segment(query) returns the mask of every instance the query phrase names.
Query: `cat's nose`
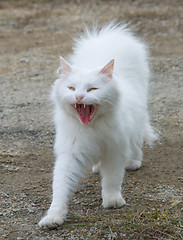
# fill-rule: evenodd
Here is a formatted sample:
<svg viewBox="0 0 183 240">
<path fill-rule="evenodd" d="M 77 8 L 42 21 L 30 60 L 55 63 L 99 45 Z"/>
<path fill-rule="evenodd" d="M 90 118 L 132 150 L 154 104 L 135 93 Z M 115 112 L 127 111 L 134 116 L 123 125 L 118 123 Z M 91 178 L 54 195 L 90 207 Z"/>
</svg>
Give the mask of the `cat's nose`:
<svg viewBox="0 0 183 240">
<path fill-rule="evenodd" d="M 83 95 L 76 95 L 76 99 L 79 104 L 80 104 L 82 100 L 84 97 Z"/>
</svg>

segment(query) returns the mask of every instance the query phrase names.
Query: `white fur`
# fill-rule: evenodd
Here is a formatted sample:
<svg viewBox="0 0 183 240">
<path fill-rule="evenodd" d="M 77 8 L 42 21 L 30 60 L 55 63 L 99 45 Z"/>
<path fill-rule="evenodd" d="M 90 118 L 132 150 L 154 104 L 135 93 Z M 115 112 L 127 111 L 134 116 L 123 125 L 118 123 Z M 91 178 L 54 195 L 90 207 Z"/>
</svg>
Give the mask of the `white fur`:
<svg viewBox="0 0 183 240">
<path fill-rule="evenodd" d="M 154 136 L 153 131 L 150 125 L 147 109 L 148 85 L 149 75 L 148 56 L 146 46 L 121 25 L 108 24 L 99 31 L 95 30 L 91 32 L 87 31 L 85 36 L 76 41 L 73 54 L 70 58 L 71 68 L 71 72 L 61 74 L 54 84 L 52 92 L 52 98 L 54 105 L 54 119 L 56 131 L 56 136 L 54 150 L 55 150 L 56 160 L 53 179 L 53 198 L 52 203 L 46 215 L 39 223 L 39 227 L 54 227 L 63 223 L 67 213 L 68 202 L 75 190 L 80 180 L 94 164 L 93 171 L 100 171 L 102 179 L 102 190 L 103 206 L 106 208 L 112 208 L 120 207 L 126 203 L 121 194 L 121 186 L 123 179 L 125 168 L 136 170 L 141 166 L 142 156 L 142 145 L 145 139 L 150 143 Z M 83 104 L 98 104 L 99 106 L 95 116 L 91 123 L 87 125 L 83 125 L 79 119 L 74 109 L 71 105 L 76 102 L 76 94 L 83 93 Z M 109 79 L 105 74 L 99 74 L 100 70 L 112 59 L 114 59 L 113 79 Z M 99 88 L 95 91 L 87 92 L 87 89 L 92 87 Z M 75 87 L 75 92 L 68 89 L 69 86 Z"/>
</svg>

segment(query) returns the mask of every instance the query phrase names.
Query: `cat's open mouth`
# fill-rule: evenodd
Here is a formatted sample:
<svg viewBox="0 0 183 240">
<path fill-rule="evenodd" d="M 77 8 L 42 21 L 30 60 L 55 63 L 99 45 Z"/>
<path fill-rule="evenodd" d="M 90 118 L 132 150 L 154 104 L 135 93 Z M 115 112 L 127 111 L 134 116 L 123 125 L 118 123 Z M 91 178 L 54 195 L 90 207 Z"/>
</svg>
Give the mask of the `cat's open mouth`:
<svg viewBox="0 0 183 240">
<path fill-rule="evenodd" d="M 95 114 L 97 109 L 97 105 L 93 105 L 79 104 L 77 103 L 73 105 L 73 106 L 77 112 L 80 118 L 81 122 L 85 125 L 89 124 L 92 120 Z"/>
</svg>

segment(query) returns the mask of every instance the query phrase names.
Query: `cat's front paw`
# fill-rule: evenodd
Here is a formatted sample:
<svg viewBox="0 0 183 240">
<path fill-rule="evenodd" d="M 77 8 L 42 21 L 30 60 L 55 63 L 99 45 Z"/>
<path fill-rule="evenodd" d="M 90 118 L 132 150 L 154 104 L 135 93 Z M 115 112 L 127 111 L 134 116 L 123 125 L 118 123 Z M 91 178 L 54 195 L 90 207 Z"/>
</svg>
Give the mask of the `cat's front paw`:
<svg viewBox="0 0 183 240">
<path fill-rule="evenodd" d="M 134 171 L 137 170 L 141 167 L 141 163 L 143 163 L 139 160 L 129 160 L 128 162 L 127 160 L 126 169 L 126 170 L 130 170 Z"/>
<path fill-rule="evenodd" d="M 64 219 L 62 216 L 53 214 L 49 214 L 47 215 L 41 219 L 42 220 L 38 223 L 39 227 L 43 228 L 47 228 L 52 229 L 57 227 L 61 225 L 62 223 L 63 225 Z"/>
<path fill-rule="evenodd" d="M 119 208 L 126 204 L 126 202 L 123 198 L 122 196 L 116 196 L 118 197 L 111 196 L 107 198 L 104 198 L 103 200 L 103 204 L 102 204 L 104 208 Z"/>
</svg>

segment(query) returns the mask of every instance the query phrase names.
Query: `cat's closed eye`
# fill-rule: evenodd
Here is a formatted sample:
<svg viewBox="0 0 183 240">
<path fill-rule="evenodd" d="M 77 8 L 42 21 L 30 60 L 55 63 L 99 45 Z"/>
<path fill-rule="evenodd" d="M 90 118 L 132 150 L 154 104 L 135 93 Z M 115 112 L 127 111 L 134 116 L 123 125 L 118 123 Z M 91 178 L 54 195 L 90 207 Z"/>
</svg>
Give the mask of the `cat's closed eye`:
<svg viewBox="0 0 183 240">
<path fill-rule="evenodd" d="M 91 88 L 87 90 L 89 92 L 99 89 L 97 88 Z"/>
<path fill-rule="evenodd" d="M 75 88 L 73 87 L 68 87 L 71 91 L 75 91 Z"/>
</svg>

